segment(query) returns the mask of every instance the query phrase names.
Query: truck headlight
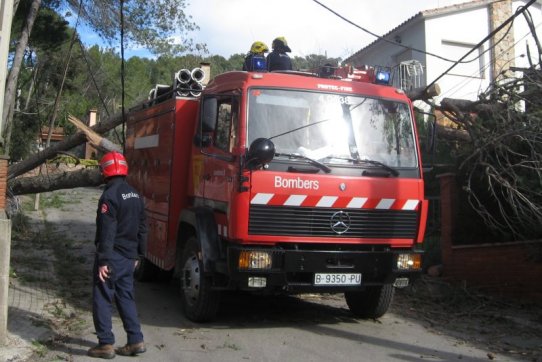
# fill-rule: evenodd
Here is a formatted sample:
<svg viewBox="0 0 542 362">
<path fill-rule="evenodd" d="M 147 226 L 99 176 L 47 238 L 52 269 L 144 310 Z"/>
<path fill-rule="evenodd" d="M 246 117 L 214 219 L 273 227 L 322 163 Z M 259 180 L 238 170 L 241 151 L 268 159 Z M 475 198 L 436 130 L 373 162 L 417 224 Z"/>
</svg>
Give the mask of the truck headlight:
<svg viewBox="0 0 542 362">
<path fill-rule="evenodd" d="M 399 254 L 397 258 L 397 269 L 402 270 L 412 270 L 421 269 L 421 254 Z"/>
<path fill-rule="evenodd" d="M 238 264 L 240 270 L 241 269 L 253 270 L 256 269 L 271 269 L 272 264 L 272 260 L 270 252 L 260 251 L 241 251 Z"/>
</svg>

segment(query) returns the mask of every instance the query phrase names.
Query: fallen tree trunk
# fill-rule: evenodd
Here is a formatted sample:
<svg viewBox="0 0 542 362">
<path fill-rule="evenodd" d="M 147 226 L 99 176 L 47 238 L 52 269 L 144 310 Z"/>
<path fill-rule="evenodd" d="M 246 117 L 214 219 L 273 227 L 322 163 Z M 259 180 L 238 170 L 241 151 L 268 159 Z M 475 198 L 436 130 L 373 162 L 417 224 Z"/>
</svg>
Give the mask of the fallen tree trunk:
<svg viewBox="0 0 542 362">
<path fill-rule="evenodd" d="M 103 178 L 98 168 L 87 168 L 76 171 L 66 172 L 48 175 L 41 175 L 33 177 L 26 177 L 14 179 L 8 181 L 8 187 L 14 195 L 33 194 L 52 191 L 60 189 L 67 189 L 81 187 L 95 187 L 101 185 L 103 182 Z"/>
<path fill-rule="evenodd" d="M 498 112 L 504 109 L 504 105 L 497 103 L 484 103 L 477 101 L 473 101 L 461 99 L 443 98 L 441 101 L 440 106 L 437 107 L 438 110 L 456 113 L 458 112 L 467 113 L 477 113 L 494 112 Z"/>
<path fill-rule="evenodd" d="M 7 179 L 10 180 L 25 173 L 34 169 L 43 163 L 48 159 L 55 157 L 60 151 L 67 151 L 87 141 L 86 137 L 84 133 L 77 133 L 60 142 L 55 144 L 36 154 L 18 163 L 9 166 L 8 171 Z M 98 134 L 102 134 L 123 123 L 123 119 L 122 114 L 118 114 L 92 127 L 91 129 Z"/>
<path fill-rule="evenodd" d="M 70 188 L 83 187 L 91 187 L 98 186 L 103 183 L 103 178 L 98 168 L 89 168 L 76 171 L 66 171 L 30 177 L 26 177 L 12 178 L 8 179 L 8 187 L 13 195 L 32 194 Z M 65 153 L 62 149 L 65 147 L 73 147 L 72 144 L 79 141 L 82 136 L 84 141 L 88 141 L 94 146 L 106 152 L 111 151 L 115 151 L 120 152 L 121 147 L 100 136 L 96 131 L 104 132 L 118 124 L 118 119 L 123 120 L 120 115 L 106 121 L 104 127 L 88 127 L 75 117 L 70 115 L 68 118 L 81 132 L 73 136 L 63 146 L 55 148 L 46 152 L 41 152 L 42 163 L 45 162 L 44 154 L 53 155 Z M 25 167 L 30 167 L 31 162 L 27 162 Z M 21 171 L 17 169 L 14 174 Z M 37 160 L 41 157 L 33 157 Z"/>
<path fill-rule="evenodd" d="M 455 129 L 453 128 L 440 125 L 436 124 L 437 137 L 445 139 L 451 141 L 470 142 L 471 138 L 467 131 Z"/>
<path fill-rule="evenodd" d="M 104 152 L 109 152 L 113 151 L 122 153 L 122 147 L 118 145 L 113 143 L 106 138 L 101 136 L 95 132 L 89 127 L 85 125 L 82 121 L 71 115 L 69 115 L 68 120 L 74 125 L 82 132 L 84 133 L 88 141 L 96 148 L 98 148 Z"/>
<path fill-rule="evenodd" d="M 407 90 L 406 93 L 407 97 L 411 99 L 411 101 L 422 100 L 428 100 L 439 95 L 441 92 L 440 88 L 438 84 L 433 84 L 428 88 L 424 87 Z"/>
</svg>

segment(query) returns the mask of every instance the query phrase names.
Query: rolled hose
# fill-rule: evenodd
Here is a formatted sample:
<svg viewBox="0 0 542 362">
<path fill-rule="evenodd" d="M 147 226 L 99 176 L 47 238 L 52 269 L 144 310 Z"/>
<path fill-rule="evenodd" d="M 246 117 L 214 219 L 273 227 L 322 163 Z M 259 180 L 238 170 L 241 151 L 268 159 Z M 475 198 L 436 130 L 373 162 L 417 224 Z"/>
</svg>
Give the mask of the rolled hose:
<svg viewBox="0 0 542 362">
<path fill-rule="evenodd" d="M 200 68 L 194 68 L 191 72 L 191 77 L 194 81 L 199 83 L 200 82 L 205 78 L 205 72 Z"/>
<path fill-rule="evenodd" d="M 198 97 L 201 93 L 203 89 L 203 86 L 198 82 L 191 82 L 190 85 L 190 94 L 195 97 Z"/>
<path fill-rule="evenodd" d="M 181 69 L 175 74 L 175 78 L 178 82 L 182 84 L 186 84 L 190 82 L 192 79 L 192 75 L 191 77 L 192 72 L 190 70 L 186 69 Z"/>
</svg>

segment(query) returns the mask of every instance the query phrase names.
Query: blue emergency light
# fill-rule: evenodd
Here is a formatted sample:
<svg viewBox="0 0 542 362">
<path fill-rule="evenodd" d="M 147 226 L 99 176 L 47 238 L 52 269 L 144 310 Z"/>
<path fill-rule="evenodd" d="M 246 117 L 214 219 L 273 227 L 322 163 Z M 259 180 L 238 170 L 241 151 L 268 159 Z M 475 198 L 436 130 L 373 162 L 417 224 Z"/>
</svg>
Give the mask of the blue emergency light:
<svg viewBox="0 0 542 362">
<path fill-rule="evenodd" d="M 375 76 L 375 83 L 378 84 L 388 85 L 390 81 L 390 72 L 383 70 L 377 70 Z"/>
<path fill-rule="evenodd" d="M 265 57 L 261 56 L 253 56 L 252 59 L 252 70 L 255 71 L 263 71 L 267 70 L 266 59 Z"/>
</svg>

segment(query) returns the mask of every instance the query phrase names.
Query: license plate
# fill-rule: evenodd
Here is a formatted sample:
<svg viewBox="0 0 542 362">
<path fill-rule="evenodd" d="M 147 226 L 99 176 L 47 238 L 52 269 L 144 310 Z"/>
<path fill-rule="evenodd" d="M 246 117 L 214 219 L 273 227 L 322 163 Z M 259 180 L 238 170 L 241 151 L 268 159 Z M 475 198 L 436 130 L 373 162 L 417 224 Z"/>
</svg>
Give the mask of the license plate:
<svg viewBox="0 0 542 362">
<path fill-rule="evenodd" d="M 316 273 L 314 277 L 314 285 L 361 285 L 361 273 Z"/>
</svg>

